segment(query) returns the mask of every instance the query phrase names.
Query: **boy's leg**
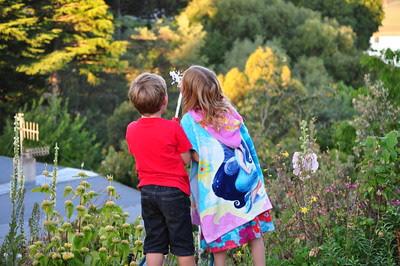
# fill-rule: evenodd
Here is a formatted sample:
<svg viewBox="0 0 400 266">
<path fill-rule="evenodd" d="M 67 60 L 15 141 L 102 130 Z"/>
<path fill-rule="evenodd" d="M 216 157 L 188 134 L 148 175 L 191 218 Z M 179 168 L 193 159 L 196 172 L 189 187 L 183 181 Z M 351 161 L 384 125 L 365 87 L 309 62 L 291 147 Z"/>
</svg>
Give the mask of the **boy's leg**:
<svg viewBox="0 0 400 266">
<path fill-rule="evenodd" d="M 168 228 L 168 232 L 170 244 L 170 249 L 171 253 L 177 256 L 179 265 L 184 266 L 195 266 L 194 253 L 194 243 L 192 229 L 192 225 L 190 213 L 190 200 L 188 196 L 177 188 L 168 188 L 163 195 L 159 195 L 161 201 L 163 214 L 164 214 Z"/>
<path fill-rule="evenodd" d="M 219 252 L 213 253 L 214 259 L 214 265 L 217 266 L 225 266 L 226 256 L 226 251 L 221 251 L 223 252 Z"/>
<path fill-rule="evenodd" d="M 163 264 L 164 258 L 164 254 L 160 253 L 147 253 L 146 256 L 146 265 L 149 266 L 162 266 Z"/>
<path fill-rule="evenodd" d="M 178 259 L 178 264 L 181 266 L 195 266 L 195 261 L 194 256 L 179 256 L 177 257 Z"/>
<path fill-rule="evenodd" d="M 152 266 L 160 266 L 163 264 L 164 256 L 169 250 L 168 245 L 169 241 L 168 230 L 165 219 L 160 208 L 158 201 L 158 194 L 160 190 L 160 186 L 144 186 L 141 190 L 141 195 L 142 215 L 145 229 L 146 233 L 144 243 L 144 252 L 146 255 L 146 261 L 147 265 Z"/>
<path fill-rule="evenodd" d="M 261 237 L 262 238 L 258 238 L 254 239 L 249 242 L 253 259 L 253 265 L 256 266 L 265 266 L 265 250 L 263 238 Z"/>
</svg>

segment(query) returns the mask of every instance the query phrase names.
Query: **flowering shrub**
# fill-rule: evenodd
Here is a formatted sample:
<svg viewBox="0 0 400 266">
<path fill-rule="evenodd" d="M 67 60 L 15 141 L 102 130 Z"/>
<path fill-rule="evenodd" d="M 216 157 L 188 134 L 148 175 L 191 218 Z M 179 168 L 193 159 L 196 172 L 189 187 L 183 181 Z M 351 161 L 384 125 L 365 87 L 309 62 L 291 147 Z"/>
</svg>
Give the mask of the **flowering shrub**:
<svg viewBox="0 0 400 266">
<path fill-rule="evenodd" d="M 400 241 L 400 213 L 398 204 L 400 179 L 399 166 L 399 149 L 398 144 L 399 132 L 393 131 L 382 137 L 369 137 L 355 148 L 362 152 L 362 157 L 344 156 L 338 151 L 332 151 L 320 154 L 314 140 L 314 127 L 312 121 L 308 126 L 302 121 L 301 152 L 295 152 L 291 161 L 287 152 L 283 152 L 273 157 L 277 166 L 277 178 L 269 183 L 270 192 L 273 196 L 275 219 L 277 231 L 271 235 L 266 236 L 268 263 L 272 265 L 304 265 L 397 265 L 400 254 L 396 254 L 396 239 Z"/>
<path fill-rule="evenodd" d="M 45 215 L 44 228 L 44 234 L 41 239 L 32 243 L 29 247 L 29 253 L 33 265 L 121 265 L 127 263 L 128 255 L 132 253 L 132 265 L 139 262 L 143 255 L 142 244 L 143 227 L 138 219 L 133 225 L 125 222 L 129 214 L 124 212 L 115 202 L 117 195 L 115 188 L 112 184 L 113 180 L 112 176 L 106 176 L 109 183 L 106 189 L 108 199 L 103 206 L 95 206 L 94 200 L 98 194 L 90 188 L 91 184 L 84 179 L 88 176 L 83 172 L 79 173 L 81 180 L 77 187 L 65 186 L 64 197 L 71 197 L 64 202 L 66 217 L 66 221 L 54 208 L 56 201 L 56 189 L 58 147 L 56 146 L 54 168 L 51 174 L 45 170 L 43 174 L 48 177 L 52 177 L 52 184 L 45 184 L 33 190 L 48 195 L 40 206 Z M 73 199 L 78 199 L 78 204 L 74 206 Z"/>
<path fill-rule="evenodd" d="M 22 169 L 22 161 L 20 155 L 20 150 L 21 152 L 19 129 L 20 125 L 16 114 L 14 117 L 14 126 L 13 130 L 14 134 L 13 143 L 14 152 L 13 163 L 13 174 L 11 178 L 10 187 L 11 213 L 9 227 L 9 231 L 0 249 L 0 265 L 18 265 L 24 262 L 25 258 L 23 256 L 25 243 L 24 220 L 24 209 L 25 187 L 25 182 Z"/>
</svg>

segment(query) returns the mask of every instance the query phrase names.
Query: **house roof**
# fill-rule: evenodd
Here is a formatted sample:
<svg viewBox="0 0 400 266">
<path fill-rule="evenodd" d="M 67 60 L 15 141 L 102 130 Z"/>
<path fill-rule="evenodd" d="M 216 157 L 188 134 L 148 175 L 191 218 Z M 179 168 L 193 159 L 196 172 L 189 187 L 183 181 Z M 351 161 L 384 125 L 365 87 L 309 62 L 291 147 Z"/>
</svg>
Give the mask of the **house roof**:
<svg viewBox="0 0 400 266">
<path fill-rule="evenodd" d="M 11 211 L 11 204 L 9 190 L 9 184 L 13 169 L 12 158 L 0 156 L 0 207 L 1 211 L 0 220 L 0 242 L 1 244 L 9 230 L 9 223 Z M 132 222 L 141 214 L 140 199 L 140 192 L 135 189 L 116 182 L 112 183 L 120 197 L 115 202 L 130 214 L 128 221 Z M 77 176 L 81 169 L 63 167 L 59 167 L 58 172 L 56 206 L 56 210 L 65 217 L 64 202 L 67 198 L 63 197 L 64 188 L 69 185 L 75 187 L 79 184 L 80 180 Z M 50 183 L 49 179 L 40 174 L 36 176 L 36 182 L 29 182 L 25 184 L 26 189 L 24 205 L 25 207 L 24 220 L 25 232 L 29 234 L 29 229 L 28 222 L 32 212 L 35 202 L 39 203 L 46 197 L 42 193 L 32 192 L 32 189 L 44 183 Z M 101 205 L 107 200 L 106 187 L 110 184 L 105 178 L 94 172 L 83 170 L 90 176 L 85 179 L 92 185 L 90 189 L 101 194 L 93 201 L 97 205 Z M 36 173 L 42 173 L 46 166 L 41 163 L 36 163 Z M 52 167 L 50 164 L 47 170 L 52 171 Z M 77 200 L 73 200 L 74 204 L 77 204 Z M 41 221 L 43 222 L 43 212 Z"/>
</svg>

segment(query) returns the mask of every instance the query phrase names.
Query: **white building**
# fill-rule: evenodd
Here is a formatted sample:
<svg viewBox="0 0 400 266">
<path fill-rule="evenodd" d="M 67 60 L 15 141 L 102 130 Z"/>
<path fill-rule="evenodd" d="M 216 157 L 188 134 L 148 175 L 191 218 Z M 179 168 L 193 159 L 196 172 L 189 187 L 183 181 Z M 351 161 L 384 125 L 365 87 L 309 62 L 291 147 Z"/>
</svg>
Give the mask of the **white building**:
<svg viewBox="0 0 400 266">
<path fill-rule="evenodd" d="M 378 32 L 374 33 L 370 40 L 370 49 L 368 52 L 372 55 L 379 54 L 379 51 L 384 50 L 382 49 L 400 50 L 400 0 L 384 0 L 384 18 L 382 24 L 379 28 Z"/>
</svg>

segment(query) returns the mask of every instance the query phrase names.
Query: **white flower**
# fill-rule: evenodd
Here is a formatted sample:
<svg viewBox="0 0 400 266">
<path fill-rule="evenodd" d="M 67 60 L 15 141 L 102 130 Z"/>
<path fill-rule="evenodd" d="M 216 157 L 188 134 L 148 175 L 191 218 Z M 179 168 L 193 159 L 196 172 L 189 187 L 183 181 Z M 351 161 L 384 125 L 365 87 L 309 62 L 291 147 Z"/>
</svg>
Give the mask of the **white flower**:
<svg viewBox="0 0 400 266">
<path fill-rule="evenodd" d="M 173 79 L 172 84 L 172 85 L 174 84 L 178 84 L 176 85 L 180 84 L 181 80 L 182 80 L 183 74 L 179 71 L 170 71 L 169 73 L 172 79 Z"/>
<path fill-rule="evenodd" d="M 304 175 L 301 173 L 311 173 L 309 172 L 315 173 L 319 166 L 319 164 L 317 160 L 317 156 L 314 152 L 304 154 L 300 152 L 295 152 L 292 159 L 293 170 L 293 174 L 300 177 L 303 180 L 311 177 L 308 175 Z"/>
</svg>

